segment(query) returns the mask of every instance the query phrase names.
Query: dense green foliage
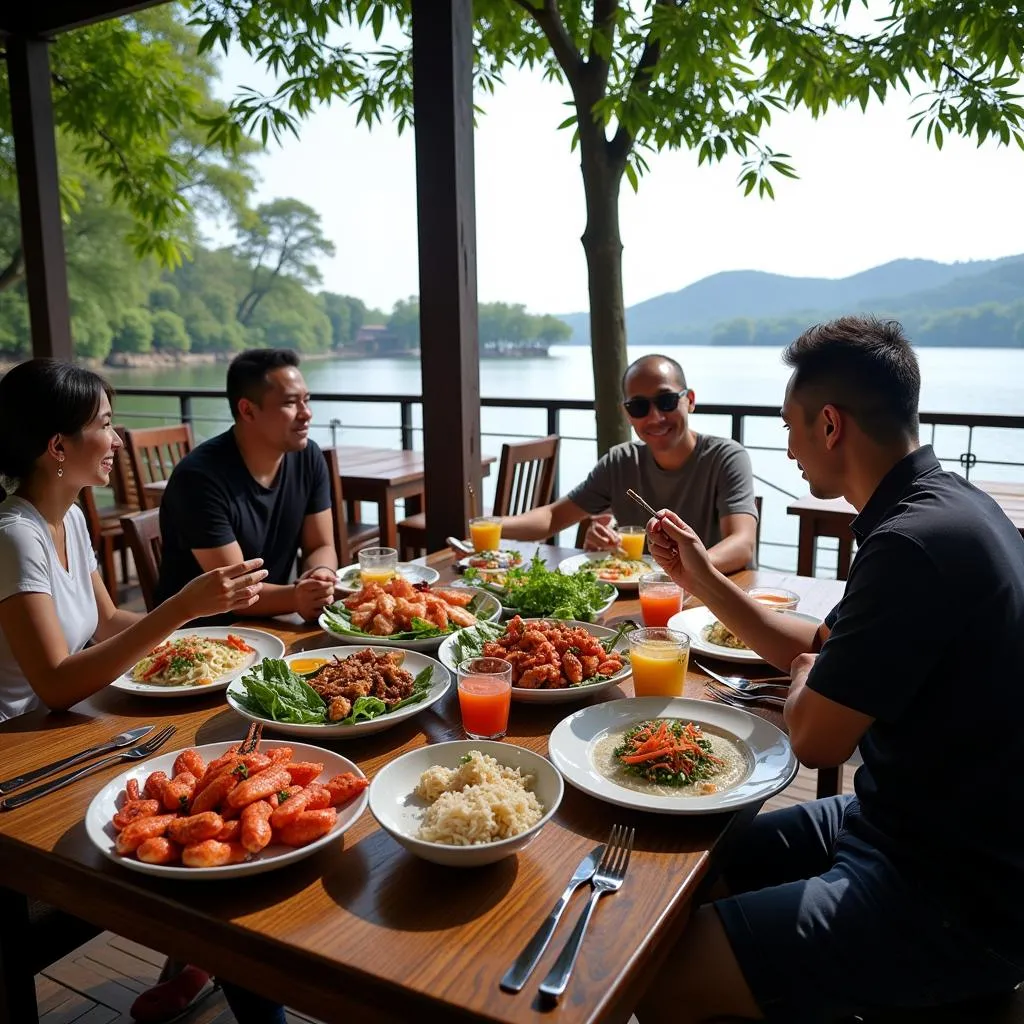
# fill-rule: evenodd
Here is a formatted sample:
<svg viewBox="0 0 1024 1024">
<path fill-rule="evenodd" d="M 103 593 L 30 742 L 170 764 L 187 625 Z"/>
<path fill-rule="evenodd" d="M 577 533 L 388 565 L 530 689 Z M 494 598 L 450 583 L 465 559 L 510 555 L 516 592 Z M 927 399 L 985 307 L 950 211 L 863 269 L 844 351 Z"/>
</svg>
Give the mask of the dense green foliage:
<svg viewBox="0 0 1024 1024">
<path fill-rule="evenodd" d="M 484 348 L 504 343 L 515 345 L 535 341 L 552 344 L 568 341 L 572 329 L 563 321 L 551 315 L 536 315 L 527 313 L 524 304 L 480 303 L 478 309 L 479 339 Z M 397 302 L 387 324 L 388 329 L 407 349 L 419 346 L 419 306 L 417 297 L 413 296 Z"/>
</svg>

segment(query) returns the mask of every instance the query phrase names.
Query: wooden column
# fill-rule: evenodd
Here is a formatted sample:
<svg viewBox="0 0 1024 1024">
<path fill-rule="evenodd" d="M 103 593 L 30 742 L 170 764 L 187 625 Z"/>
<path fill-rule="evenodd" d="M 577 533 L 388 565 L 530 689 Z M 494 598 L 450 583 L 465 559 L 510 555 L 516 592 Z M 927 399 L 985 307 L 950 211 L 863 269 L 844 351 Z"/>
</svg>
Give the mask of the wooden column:
<svg viewBox="0 0 1024 1024">
<path fill-rule="evenodd" d="M 472 0 L 412 0 L 412 38 L 418 229 L 420 319 L 427 531 L 428 551 L 444 548 L 447 535 L 464 536 L 470 509 L 467 483 L 481 496 L 479 346 L 478 341 L 473 133 Z"/>
<path fill-rule="evenodd" d="M 6 45 L 13 133 L 19 196 L 22 245 L 26 274 L 33 354 L 68 360 L 72 358 L 69 297 L 61 216 L 56 146 L 47 40 L 12 35 L 8 37 Z"/>
</svg>

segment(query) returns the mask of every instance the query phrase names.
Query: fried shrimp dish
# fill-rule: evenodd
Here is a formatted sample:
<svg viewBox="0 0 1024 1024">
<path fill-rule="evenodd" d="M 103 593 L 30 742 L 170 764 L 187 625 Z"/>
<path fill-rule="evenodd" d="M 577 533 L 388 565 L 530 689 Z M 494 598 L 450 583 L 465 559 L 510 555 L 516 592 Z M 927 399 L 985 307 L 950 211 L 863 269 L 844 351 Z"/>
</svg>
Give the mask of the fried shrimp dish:
<svg viewBox="0 0 1024 1024">
<path fill-rule="evenodd" d="M 414 675 L 401 667 L 405 652 L 397 651 L 379 653 L 366 649 L 345 658 L 335 658 L 306 681 L 323 699 L 328 706 L 327 720 L 334 722 L 347 718 L 351 713 L 354 702 L 361 697 L 374 697 L 384 702 L 390 711 L 395 704 L 412 695 L 414 687 Z"/>
<path fill-rule="evenodd" d="M 395 633 L 413 630 L 420 624 L 426 623 L 440 630 L 476 625 L 477 619 L 467 608 L 475 596 L 471 592 L 453 589 L 431 589 L 425 584 L 414 585 L 404 578 L 397 575 L 383 585 L 371 581 L 341 603 L 350 612 L 351 626 L 375 636 L 389 636 Z"/>
<path fill-rule="evenodd" d="M 516 688 L 539 689 L 565 688 L 598 681 L 619 672 L 623 667 L 622 657 L 617 651 L 607 652 L 599 640 L 584 628 L 546 620 L 526 622 L 518 615 L 509 621 L 505 633 L 497 639 L 483 645 L 483 656 L 505 659 L 512 664 L 512 683 Z"/>
</svg>

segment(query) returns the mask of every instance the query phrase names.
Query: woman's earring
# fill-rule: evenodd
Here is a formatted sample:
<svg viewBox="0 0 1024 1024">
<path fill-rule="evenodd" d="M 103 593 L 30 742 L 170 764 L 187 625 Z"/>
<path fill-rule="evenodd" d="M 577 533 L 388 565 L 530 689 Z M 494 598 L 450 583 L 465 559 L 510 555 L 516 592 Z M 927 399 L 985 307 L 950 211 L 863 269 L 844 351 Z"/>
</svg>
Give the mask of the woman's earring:
<svg viewBox="0 0 1024 1024">
<path fill-rule="evenodd" d="M 63 466 L 64 456 L 60 454 L 58 461 L 59 463 L 57 473 L 58 478 L 61 478 L 63 475 Z"/>
</svg>

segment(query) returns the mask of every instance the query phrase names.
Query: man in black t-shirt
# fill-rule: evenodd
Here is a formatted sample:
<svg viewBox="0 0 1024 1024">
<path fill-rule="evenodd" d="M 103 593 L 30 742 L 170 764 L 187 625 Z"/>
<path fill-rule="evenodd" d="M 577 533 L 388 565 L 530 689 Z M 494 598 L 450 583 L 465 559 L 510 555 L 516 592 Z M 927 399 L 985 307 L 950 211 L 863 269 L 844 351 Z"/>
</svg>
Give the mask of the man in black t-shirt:
<svg viewBox="0 0 1024 1024">
<path fill-rule="evenodd" d="M 728 894 L 697 909 L 636 1012 L 643 1024 L 682 1024 L 722 1017 L 794 1022 L 828 1021 L 873 1012 L 951 1004 L 1010 992 L 1024 977 L 1024 645 L 1024 540 L 995 502 L 961 477 L 943 470 L 930 447 L 918 443 L 919 372 L 916 358 L 898 323 L 850 317 L 810 329 L 787 349 L 785 359 L 793 369 L 781 414 L 789 431 L 789 451 L 817 497 L 844 496 L 860 512 L 851 526 L 859 544 L 843 599 L 820 627 L 766 610 L 713 568 L 695 533 L 672 514 L 648 524 L 653 555 L 668 572 L 764 659 L 790 670 L 792 679 L 784 713 L 793 749 L 805 766 L 841 766 L 858 747 L 864 762 L 855 775 L 855 793 L 759 815 L 730 848 L 721 872 Z"/>
<path fill-rule="evenodd" d="M 228 367 L 227 391 L 234 422 L 233 428 L 199 445 L 175 467 L 162 498 L 160 517 L 163 550 L 156 599 L 165 600 L 202 572 L 259 555 L 268 574 L 258 601 L 248 611 L 247 615 L 263 617 L 295 612 L 311 620 L 333 599 L 337 556 L 334 548 L 330 491 L 326 463 L 318 446 L 308 438 L 311 415 L 308 390 L 298 367 L 299 357 L 291 350 L 252 350 L 238 355 Z M 296 582 L 291 580 L 298 552 L 303 556 L 302 571 Z"/>
</svg>

